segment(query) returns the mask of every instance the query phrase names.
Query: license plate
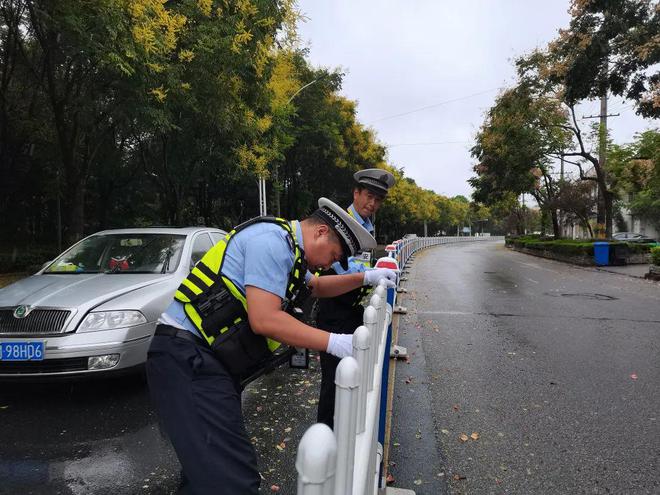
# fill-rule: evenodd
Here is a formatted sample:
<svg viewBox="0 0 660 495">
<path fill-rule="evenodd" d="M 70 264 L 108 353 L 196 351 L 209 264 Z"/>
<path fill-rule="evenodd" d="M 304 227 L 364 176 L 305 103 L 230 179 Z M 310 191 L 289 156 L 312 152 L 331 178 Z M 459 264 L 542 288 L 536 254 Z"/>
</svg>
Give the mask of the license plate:
<svg viewBox="0 0 660 495">
<path fill-rule="evenodd" d="M 38 361 L 44 359 L 44 342 L 32 341 L 34 342 L 0 342 L 0 360 L 5 361 Z"/>
</svg>

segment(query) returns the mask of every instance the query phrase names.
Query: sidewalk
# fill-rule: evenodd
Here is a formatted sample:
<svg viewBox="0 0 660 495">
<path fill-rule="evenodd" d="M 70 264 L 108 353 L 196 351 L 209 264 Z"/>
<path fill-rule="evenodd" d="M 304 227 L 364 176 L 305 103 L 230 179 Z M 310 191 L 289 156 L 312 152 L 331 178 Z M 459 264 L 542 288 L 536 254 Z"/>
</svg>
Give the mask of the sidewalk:
<svg viewBox="0 0 660 495">
<path fill-rule="evenodd" d="M 644 278 L 645 274 L 649 272 L 649 264 L 630 264 L 632 265 L 616 266 L 598 266 L 592 267 L 596 270 L 619 274 L 637 278 Z"/>
</svg>

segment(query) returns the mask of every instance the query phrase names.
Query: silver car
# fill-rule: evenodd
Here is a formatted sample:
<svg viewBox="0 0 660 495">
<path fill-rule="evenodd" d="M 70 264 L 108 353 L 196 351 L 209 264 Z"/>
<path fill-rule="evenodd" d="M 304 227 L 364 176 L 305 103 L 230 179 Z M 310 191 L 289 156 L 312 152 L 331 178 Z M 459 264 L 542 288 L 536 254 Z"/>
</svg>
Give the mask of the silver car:
<svg viewBox="0 0 660 495">
<path fill-rule="evenodd" d="M 96 233 L 78 242 L 34 275 L 0 289 L 0 377 L 35 377 L 92 374 L 139 369 L 145 361 L 148 347 L 159 316 L 171 301 L 174 293 L 191 268 L 226 233 L 220 230 L 202 227 L 183 228 L 149 228 L 109 230 Z"/>
</svg>

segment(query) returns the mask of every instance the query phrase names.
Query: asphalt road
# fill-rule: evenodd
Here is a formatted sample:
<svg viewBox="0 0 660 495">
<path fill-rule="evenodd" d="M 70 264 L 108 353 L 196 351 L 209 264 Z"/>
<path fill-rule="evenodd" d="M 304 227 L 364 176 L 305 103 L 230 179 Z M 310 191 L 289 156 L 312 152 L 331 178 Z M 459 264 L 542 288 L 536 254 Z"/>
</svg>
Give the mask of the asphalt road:
<svg viewBox="0 0 660 495">
<path fill-rule="evenodd" d="M 151 407 L 145 381 L 138 375 L 121 378 L 78 382 L 28 383 L 0 383 L 0 495 L 71 495 L 176 494 L 179 482 L 179 465 L 169 441 L 161 434 L 156 417 Z M 260 493 L 294 494 L 296 489 L 295 456 L 298 442 L 308 427 L 315 422 L 320 375 L 317 357 L 313 356 L 308 370 L 292 369 L 285 366 L 249 385 L 243 393 L 243 410 L 249 434 L 257 451 L 262 481 Z"/>
<path fill-rule="evenodd" d="M 390 469 L 398 486 L 416 490 L 417 495 L 451 493 L 548 493 L 553 494 L 660 493 L 660 284 L 621 275 L 576 267 L 507 250 L 502 243 L 486 242 L 460 246 L 443 246 L 418 253 L 409 271 L 408 294 L 402 301 L 409 313 L 400 319 L 399 343 L 408 347 L 410 362 L 397 365 Z"/>
<path fill-rule="evenodd" d="M 394 486 L 413 489 L 419 495 L 454 493 L 660 493 L 660 284 L 614 274 L 570 266 L 509 251 L 497 242 L 433 248 L 418 254 L 410 270 L 407 293 L 400 302 L 410 310 L 400 321 L 399 342 L 409 348 L 410 360 L 397 362 L 389 470 L 396 480 Z M 0 383 L 0 495 L 174 494 L 179 481 L 178 463 L 168 441 L 160 434 L 143 379 L 135 376 L 119 379 L 73 383 L 17 384 Z M 256 449 L 263 478 L 261 493 L 296 493 L 295 453 L 303 432 L 314 422 L 320 375 L 315 355 L 308 371 L 283 368 L 251 385 L 244 393 L 243 408 L 248 430 Z"/>
</svg>

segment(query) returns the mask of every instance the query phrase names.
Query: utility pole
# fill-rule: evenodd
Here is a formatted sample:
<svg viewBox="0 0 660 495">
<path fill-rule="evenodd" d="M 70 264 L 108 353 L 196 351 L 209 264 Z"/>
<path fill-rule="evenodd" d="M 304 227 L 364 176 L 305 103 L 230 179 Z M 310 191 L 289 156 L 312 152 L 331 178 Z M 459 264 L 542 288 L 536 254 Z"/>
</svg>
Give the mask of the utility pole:
<svg viewBox="0 0 660 495">
<path fill-rule="evenodd" d="M 525 193 L 522 193 L 522 209 L 523 229 L 523 234 L 527 235 L 527 225 L 525 207 Z"/>
<path fill-rule="evenodd" d="M 607 116 L 617 116 L 620 114 L 608 115 L 607 108 L 609 65 L 609 57 L 605 55 L 599 76 L 600 108 L 600 114 L 597 116 L 587 116 L 582 118 L 600 118 L 599 133 L 598 167 L 596 169 L 598 190 L 598 205 L 597 220 L 598 224 L 605 224 L 605 236 L 610 237 L 612 233 L 613 213 L 613 204 L 612 197 L 607 188 L 605 172 L 607 145 Z M 606 10 L 603 15 L 608 16 L 608 12 Z M 609 45 L 605 47 L 609 53 Z"/>
<path fill-rule="evenodd" d="M 279 172 L 277 163 L 275 163 L 273 167 L 273 172 L 272 176 L 273 180 L 274 207 L 276 215 L 280 216 L 280 193 L 281 193 L 279 185 Z M 265 178 L 266 177 L 260 176 L 258 180 L 259 196 L 260 216 L 264 216 L 267 214 L 266 185 Z M 297 90 L 293 94 L 287 101 L 286 105 L 290 104 L 293 99 L 301 92 L 308 87 L 327 76 L 327 74 L 322 74 L 320 77 L 304 85 Z"/>
<path fill-rule="evenodd" d="M 595 115 L 583 116 L 583 119 L 599 118 L 599 139 L 598 162 L 601 173 L 604 173 L 607 159 L 607 134 L 608 136 L 607 121 L 607 117 L 616 117 L 620 115 L 619 113 L 615 114 L 608 114 L 608 100 L 607 89 L 604 89 L 601 94 L 600 101 L 600 115 Z M 606 224 L 606 229 L 610 227 L 607 223 L 606 212 L 606 208 L 605 204 L 607 200 L 605 197 L 606 191 L 603 191 L 599 180 L 597 183 L 597 196 L 598 200 L 597 219 L 597 224 Z M 611 235 L 611 232 L 606 232 L 606 235 Z"/>
</svg>

